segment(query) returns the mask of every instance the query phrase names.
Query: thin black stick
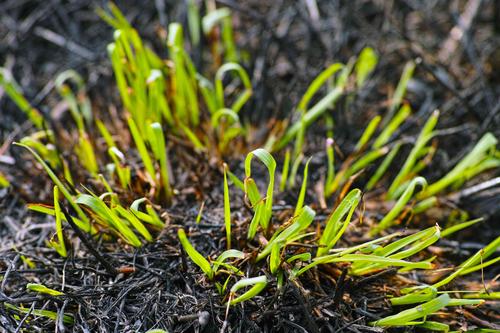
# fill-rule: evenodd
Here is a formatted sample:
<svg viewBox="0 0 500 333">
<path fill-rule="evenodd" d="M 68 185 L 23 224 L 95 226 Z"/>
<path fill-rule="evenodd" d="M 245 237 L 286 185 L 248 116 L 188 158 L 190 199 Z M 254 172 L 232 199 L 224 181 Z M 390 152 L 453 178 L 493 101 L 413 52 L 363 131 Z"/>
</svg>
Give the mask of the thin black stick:
<svg viewBox="0 0 500 333">
<path fill-rule="evenodd" d="M 83 243 L 87 248 L 104 267 L 109 274 L 113 276 L 117 274 L 117 270 L 101 255 L 88 239 L 86 235 L 77 227 L 73 219 L 64 206 L 60 204 L 61 209 L 67 221 L 78 237 Z"/>
</svg>

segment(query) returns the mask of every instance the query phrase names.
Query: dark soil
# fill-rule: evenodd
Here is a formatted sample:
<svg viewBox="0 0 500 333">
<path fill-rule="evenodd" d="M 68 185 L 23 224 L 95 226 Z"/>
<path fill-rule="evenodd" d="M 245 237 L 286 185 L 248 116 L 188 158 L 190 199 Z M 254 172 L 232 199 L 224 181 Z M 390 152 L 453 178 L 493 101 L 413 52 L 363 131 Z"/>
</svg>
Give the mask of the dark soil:
<svg viewBox="0 0 500 333">
<path fill-rule="evenodd" d="M 406 281 L 394 270 L 387 270 L 368 277 L 357 278 L 345 275 L 346 267 L 331 267 L 301 280 L 299 284 L 289 282 L 278 292 L 274 280 L 261 295 L 230 310 L 227 317 L 223 297 L 181 250 L 176 233 L 181 226 L 190 231 L 190 239 L 201 253 L 215 257 L 225 249 L 221 168 L 218 159 L 195 153 L 169 137 L 177 194 L 172 207 L 157 206 L 167 223 L 155 241 L 139 249 L 101 239 L 90 241 L 91 247 L 121 272 L 113 276 L 77 237 L 72 238 L 72 254 L 65 260 L 44 244 L 54 232 L 52 219 L 27 211 L 25 202 L 51 203 L 51 182 L 23 151 L 9 145 L 33 131 L 23 115 L 0 89 L 0 171 L 7 175 L 13 186 L 0 191 L 0 332 L 143 332 L 153 328 L 163 328 L 173 332 L 273 332 L 380 332 L 379 328 L 368 326 L 369 321 L 394 313 L 386 296 L 397 292 Z M 243 111 L 243 117 L 258 129 L 251 145 L 226 161 L 237 175 L 242 175 L 244 153 L 262 144 L 268 129 L 287 119 L 310 82 L 326 66 L 336 61 L 345 62 L 369 44 L 380 55 L 380 62 L 368 85 L 353 98 L 346 96 L 331 112 L 334 118 L 336 143 L 347 156 L 370 118 L 384 112 L 406 62 L 417 57 L 420 61 L 406 96 L 415 113 L 402 130 L 410 141 L 416 136 L 420 127 L 434 109 L 439 108 L 442 113 L 438 126 L 445 134 L 439 138 L 439 151 L 424 176 L 431 181 L 443 175 L 488 131 L 500 138 L 500 5 L 498 1 L 483 0 L 459 40 L 449 39 L 460 16 L 473 1 L 317 1 L 320 17 L 316 19 L 307 6 L 311 1 L 217 0 L 218 5 L 232 8 L 237 44 L 249 59 L 245 64 L 252 80 L 254 95 Z M 55 119 L 51 113 L 59 101 L 53 88 L 55 75 L 66 69 L 75 69 L 85 78 L 95 112 L 105 115 L 109 105 L 120 105 L 106 49 L 113 32 L 93 11 L 105 2 L 92 0 L 62 1 L 7 0 L 0 3 L 0 65 L 11 70 L 30 101 L 58 126 L 64 126 L 64 119 Z M 433 250 L 446 255 L 438 261 L 446 268 L 460 263 L 499 234 L 500 190 L 498 186 L 462 196 L 458 201 L 442 203 L 442 209 L 416 220 L 412 227 L 432 226 L 436 221 L 444 227 L 451 216 L 466 210 L 471 217 L 485 216 L 487 221 L 449 240 L 440 241 Z M 146 3 L 142 1 L 120 1 L 119 6 L 144 39 L 159 55 L 166 56 L 165 28 L 170 21 L 187 22 L 184 2 L 158 0 Z M 331 209 L 322 210 L 314 186 L 325 173 L 324 152 L 325 125 L 319 125 L 309 133 L 307 153 L 313 155 L 308 200 L 318 213 L 316 223 L 323 222 Z M 494 304 L 443 313 L 443 318 L 457 329 L 480 327 L 498 329 L 500 313 Z M 232 188 L 235 248 L 257 248 L 258 244 L 246 244 L 245 234 L 250 214 L 238 189 Z M 40 317 L 16 317 L 3 303 L 73 313 L 76 322 L 72 327 Z M 500 272 L 498 266 L 456 281 L 450 289 L 480 288 L 482 278 L 498 289 L 495 278 Z M 279 195 L 276 201 L 276 225 L 291 215 L 297 194 L 297 189 Z M 29 282 L 40 283 L 66 292 L 64 297 L 35 296 L 24 288 Z M 365 220 L 369 220 L 386 210 L 376 195 L 366 198 Z M 201 71 L 211 71 L 211 63 L 203 46 L 189 51 Z M 365 227 L 352 228 L 343 238 L 343 245 L 355 244 L 364 239 Z M 251 276 L 266 273 L 264 265 L 246 265 L 246 272 Z M 497 170 L 464 186 L 468 189 L 486 179 L 500 176 Z M 434 272 L 414 274 L 411 278 L 422 281 L 436 278 Z M 201 223 L 196 225 L 195 220 L 202 202 L 205 206 Z M 280 166 L 283 156 L 276 156 Z"/>
</svg>

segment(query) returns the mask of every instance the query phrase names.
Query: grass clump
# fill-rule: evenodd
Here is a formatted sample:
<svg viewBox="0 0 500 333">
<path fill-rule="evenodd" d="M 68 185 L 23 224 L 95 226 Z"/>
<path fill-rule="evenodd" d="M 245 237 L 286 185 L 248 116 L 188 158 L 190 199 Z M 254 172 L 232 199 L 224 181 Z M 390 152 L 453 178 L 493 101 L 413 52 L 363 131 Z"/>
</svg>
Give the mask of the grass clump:
<svg viewBox="0 0 500 333">
<path fill-rule="evenodd" d="M 500 165 L 496 138 L 489 132 L 445 175 L 429 183 L 423 176 L 437 150 L 439 110 L 431 113 L 414 140 L 407 140 L 404 128 L 413 118 L 410 103 L 404 100 L 406 89 L 417 65 L 413 60 L 407 63 L 385 114 L 372 117 L 349 153 L 339 155 L 332 129 L 327 130 L 323 155 L 326 162 L 322 169 L 319 154 L 308 157 L 310 130 L 318 120 L 336 128 L 330 111 L 342 97 L 352 97 L 365 87 L 377 65 L 379 55 L 369 46 L 345 64 L 334 63 L 319 73 L 303 94 L 290 121 L 279 131 L 271 131 L 262 143 L 264 148 L 255 148 L 250 137 L 253 129 L 241 116 L 253 94 L 252 82 L 235 47 L 230 9 L 212 7 L 202 19 L 195 2 L 189 1 L 188 21 L 191 46 L 200 44 L 201 35 L 217 37 L 210 46 L 214 69 L 205 73 L 199 73 L 188 52 L 182 24 L 173 22 L 168 27 L 167 41 L 168 59 L 162 59 L 149 48 L 115 5 L 110 4 L 110 13 L 100 10 L 99 15 L 115 29 L 113 42 L 107 47 L 122 106 L 119 116 L 94 113 L 82 78 L 74 71 L 63 72 L 56 78 L 56 88 L 73 120 L 69 129 L 65 131 L 75 149 L 69 160 L 62 152 L 70 147 L 57 139 L 62 136 L 20 93 L 14 81 L 2 69 L 0 81 L 7 93 L 38 130 L 16 143 L 31 154 L 53 183 L 53 204 L 28 204 L 30 210 L 55 217 L 55 235 L 46 243 L 62 257 L 74 257 L 72 233 L 64 229 L 67 224 L 95 240 L 115 243 L 128 250 L 155 241 L 161 229 L 162 237 L 174 229 L 182 250 L 202 273 L 200 279 L 216 287 L 221 301 L 228 309 L 244 302 L 257 302 L 260 295 L 279 294 L 292 285 L 303 292 L 312 280 L 319 283 L 332 280 L 331 272 L 340 271 L 351 280 L 392 269 L 399 275 L 420 276 L 421 272 L 446 267 L 432 251 L 442 239 L 476 224 L 479 220 L 466 221 L 442 230 L 425 212 L 448 198 L 448 191 L 458 189 L 468 180 Z M 448 324 L 433 320 L 438 312 L 454 306 L 480 305 L 487 299 L 498 299 L 497 294 L 482 290 L 451 299 L 452 291 L 441 289 L 455 279 L 495 265 L 500 258 L 491 258 L 500 246 L 499 237 L 436 282 L 402 288 L 389 301 L 394 306 L 418 305 L 387 317 L 372 321 L 372 325 L 381 327 L 412 326 L 433 330 L 449 330 Z M 182 156 L 194 155 L 197 163 L 207 166 L 220 165 L 221 193 L 208 201 L 223 208 L 220 225 L 225 237 L 225 250 L 205 255 L 198 251 L 188 222 L 170 225 L 168 209 L 180 203 L 176 168 L 184 168 Z M 57 319 L 57 313 L 42 309 L 31 309 L 4 303 L 13 312 Z M 54 297 L 68 295 L 40 284 L 28 284 L 28 290 Z M 200 226 L 205 206 L 203 200 L 195 221 Z M 125 133 L 119 133 L 111 125 L 114 121 L 122 125 Z M 62 314 L 64 323 L 74 323 L 73 315 Z M 10 183 L 0 173 L 0 188 Z M 264 172 L 252 162 L 255 157 L 265 168 Z M 238 197 L 230 187 L 231 183 L 243 193 Z M 241 170 L 231 170 L 242 157 Z M 232 216 L 239 204 L 248 206 Z M 300 180 L 300 170 L 303 174 L 300 189 L 293 188 Z M 400 230 L 400 225 L 410 226 L 412 231 Z M 314 197 L 310 190 L 313 181 L 316 189 Z M 81 168 L 69 167 L 75 162 Z"/>
</svg>

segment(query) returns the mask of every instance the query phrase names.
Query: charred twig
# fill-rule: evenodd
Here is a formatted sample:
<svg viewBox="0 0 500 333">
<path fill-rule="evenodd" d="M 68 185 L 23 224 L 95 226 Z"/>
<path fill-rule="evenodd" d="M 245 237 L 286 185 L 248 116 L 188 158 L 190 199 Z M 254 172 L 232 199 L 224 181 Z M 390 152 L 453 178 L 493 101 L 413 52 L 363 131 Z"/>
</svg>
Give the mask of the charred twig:
<svg viewBox="0 0 500 333">
<path fill-rule="evenodd" d="M 110 275 L 114 276 L 118 274 L 117 270 L 110 264 L 108 260 L 106 260 L 92 244 L 88 239 L 86 235 L 79 229 L 73 220 L 72 216 L 68 212 L 64 205 L 61 204 L 61 209 L 68 223 L 71 227 L 77 236 L 87 248 L 94 256 L 103 266 Z"/>
</svg>

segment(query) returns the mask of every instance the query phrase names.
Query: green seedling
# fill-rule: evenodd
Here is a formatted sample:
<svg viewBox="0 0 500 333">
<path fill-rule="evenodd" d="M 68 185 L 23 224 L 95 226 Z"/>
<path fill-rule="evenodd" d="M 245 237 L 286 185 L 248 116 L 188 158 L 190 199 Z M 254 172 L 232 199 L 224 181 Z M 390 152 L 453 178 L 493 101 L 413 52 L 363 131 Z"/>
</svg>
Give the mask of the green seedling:
<svg viewBox="0 0 500 333">
<path fill-rule="evenodd" d="M 276 163 L 271 154 L 265 150 L 259 148 L 249 153 L 245 160 L 245 179 L 244 183 L 245 193 L 249 200 L 255 213 L 250 225 L 248 234 L 248 238 L 252 239 L 255 235 L 258 225 L 262 225 L 263 231 L 267 229 L 272 213 L 274 187 Z M 265 198 L 262 198 L 254 181 L 251 177 L 251 163 L 254 156 L 255 156 L 265 165 L 268 170 L 269 176 L 269 182 Z"/>
<path fill-rule="evenodd" d="M 39 293 L 40 293 L 52 296 L 60 296 L 64 295 L 64 293 L 47 287 L 41 284 L 32 283 L 28 283 L 26 286 L 26 289 Z"/>
</svg>

